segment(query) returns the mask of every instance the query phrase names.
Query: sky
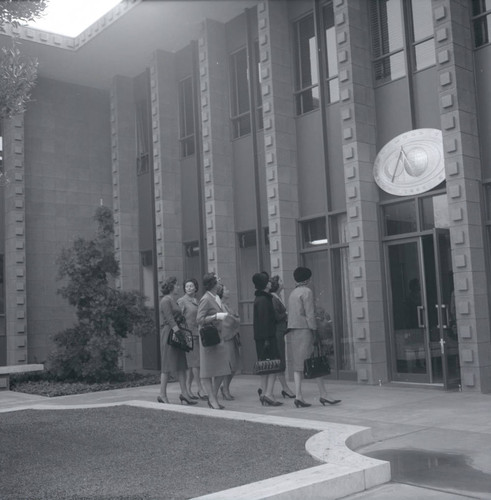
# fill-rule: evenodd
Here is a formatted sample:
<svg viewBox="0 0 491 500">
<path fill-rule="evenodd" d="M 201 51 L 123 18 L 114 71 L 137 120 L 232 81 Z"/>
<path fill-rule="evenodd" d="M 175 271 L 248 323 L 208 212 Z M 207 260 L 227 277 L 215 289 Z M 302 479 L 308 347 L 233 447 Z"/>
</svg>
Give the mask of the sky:
<svg viewBox="0 0 491 500">
<path fill-rule="evenodd" d="M 47 31 L 72 37 L 79 35 L 84 30 L 116 5 L 122 0 L 48 0 L 48 5 L 44 12 L 44 16 L 32 23 L 29 23 L 29 26 Z"/>
</svg>

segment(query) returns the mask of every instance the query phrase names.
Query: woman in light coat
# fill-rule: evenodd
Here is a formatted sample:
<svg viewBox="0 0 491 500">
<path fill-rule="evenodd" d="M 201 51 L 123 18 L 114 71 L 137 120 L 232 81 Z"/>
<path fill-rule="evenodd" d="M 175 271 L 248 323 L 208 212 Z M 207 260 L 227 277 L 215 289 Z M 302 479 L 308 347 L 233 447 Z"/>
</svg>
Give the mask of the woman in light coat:
<svg viewBox="0 0 491 500">
<path fill-rule="evenodd" d="M 291 292 L 288 302 L 288 324 L 289 334 L 292 345 L 292 358 L 296 398 L 294 402 L 296 408 L 312 406 L 305 402 L 302 392 L 302 385 L 304 365 L 304 360 L 308 358 L 312 355 L 314 347 L 314 340 L 318 343 L 317 334 L 317 325 L 314 310 L 314 299 L 312 290 L 308 287 L 312 274 L 311 269 L 304 267 L 299 267 L 294 270 L 293 276 L 296 283 L 296 288 Z M 316 379 L 319 391 L 319 401 L 322 405 L 329 404 L 338 404 L 340 400 L 329 400 L 322 376 Z"/>
<path fill-rule="evenodd" d="M 184 281 L 184 288 L 185 294 L 179 298 L 177 302 L 181 309 L 186 321 L 187 328 L 192 332 L 193 338 L 193 348 L 190 352 L 186 353 L 186 360 L 188 366 L 186 380 L 186 384 L 189 394 L 192 399 L 206 399 L 205 393 L 201 383 L 200 374 L 200 346 L 197 322 L 197 314 L 199 301 L 196 296 L 199 286 L 195 278 L 191 278 Z M 197 397 L 192 393 L 192 385 L 193 379 L 197 385 Z"/>
<path fill-rule="evenodd" d="M 207 347 L 200 345 L 200 374 L 202 382 L 209 397 L 208 404 L 212 409 L 223 409 L 224 407 L 219 404 L 217 396 L 218 390 L 224 377 L 231 374 L 230 366 L 224 344 L 221 338 L 219 344 Z M 202 327 L 206 324 L 213 324 L 221 335 L 221 324 L 228 314 L 223 307 L 221 300 L 217 293 L 219 286 L 218 279 L 214 273 L 207 273 L 203 278 L 203 285 L 205 292 L 199 303 L 197 317 L 198 328 Z"/>
<path fill-rule="evenodd" d="M 175 374 L 180 384 L 181 392 L 179 397 L 181 404 L 185 402 L 189 405 L 194 405 L 197 403 L 191 399 L 186 386 L 186 375 L 187 365 L 185 352 L 168 344 L 168 340 L 171 330 L 178 331 L 180 327 L 175 319 L 182 314 L 176 300 L 179 295 L 179 286 L 175 277 L 170 277 L 164 283 L 161 290 L 163 296 L 160 302 L 160 311 L 161 325 L 160 338 L 161 360 L 161 380 L 160 393 L 157 399 L 160 403 L 169 403 L 167 392 L 167 386 L 170 373 Z"/>
</svg>

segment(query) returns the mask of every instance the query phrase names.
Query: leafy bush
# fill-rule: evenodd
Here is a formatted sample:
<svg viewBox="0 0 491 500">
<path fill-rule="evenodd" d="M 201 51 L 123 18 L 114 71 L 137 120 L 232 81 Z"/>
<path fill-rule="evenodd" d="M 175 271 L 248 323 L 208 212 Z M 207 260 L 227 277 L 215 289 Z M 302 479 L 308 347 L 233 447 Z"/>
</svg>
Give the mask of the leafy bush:
<svg viewBox="0 0 491 500">
<path fill-rule="evenodd" d="M 89 241 L 78 237 L 71 248 L 63 249 L 58 260 L 58 279 L 66 279 L 66 283 L 57 292 L 76 308 L 78 323 L 72 327 L 53 335 L 55 348 L 48 358 L 47 368 L 57 379 L 96 382 L 112 380 L 120 376 L 119 360 L 122 353 L 122 339 L 130 335 L 143 336 L 155 330 L 155 324 L 152 312 L 145 304 L 145 297 L 139 291 L 125 291 L 116 289 L 113 284 L 119 273 L 119 265 L 116 259 L 113 245 L 114 227 L 112 212 L 106 207 L 100 206 L 97 210 L 94 218 L 98 224 L 97 236 Z"/>
</svg>

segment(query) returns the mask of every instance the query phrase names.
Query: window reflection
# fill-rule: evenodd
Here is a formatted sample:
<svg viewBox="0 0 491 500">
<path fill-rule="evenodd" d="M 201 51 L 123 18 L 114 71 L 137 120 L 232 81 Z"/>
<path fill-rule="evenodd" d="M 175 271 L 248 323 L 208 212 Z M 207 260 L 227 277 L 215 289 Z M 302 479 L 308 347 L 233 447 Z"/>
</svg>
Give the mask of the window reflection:
<svg viewBox="0 0 491 500">
<path fill-rule="evenodd" d="M 388 236 L 413 232 L 417 231 L 417 218 L 415 201 L 413 200 L 402 202 L 384 206 L 383 211 L 385 226 L 385 234 Z"/>
</svg>

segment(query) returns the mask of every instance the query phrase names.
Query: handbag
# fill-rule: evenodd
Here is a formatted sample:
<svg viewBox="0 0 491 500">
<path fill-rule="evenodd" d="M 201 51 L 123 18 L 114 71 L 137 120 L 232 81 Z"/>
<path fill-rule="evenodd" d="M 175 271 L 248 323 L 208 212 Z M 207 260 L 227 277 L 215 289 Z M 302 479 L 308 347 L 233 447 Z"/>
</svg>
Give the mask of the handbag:
<svg viewBox="0 0 491 500">
<path fill-rule="evenodd" d="M 276 373 L 282 371 L 281 360 L 276 358 L 272 359 L 259 360 L 254 363 L 253 373 L 257 375 L 264 375 Z M 266 354 L 268 346 L 265 344 L 265 351 L 263 351 L 263 355 Z"/>
<path fill-rule="evenodd" d="M 281 359 L 267 359 L 265 360 L 261 360 L 255 362 L 253 370 L 254 374 L 259 375 L 265 375 L 270 374 L 277 373 L 281 371 Z"/>
<path fill-rule="evenodd" d="M 170 331 L 167 342 L 169 345 L 185 352 L 188 352 L 192 350 L 194 346 L 192 332 L 185 328 L 181 327 L 177 332 L 173 330 Z"/>
<path fill-rule="evenodd" d="M 203 326 L 199 331 L 200 336 L 203 347 L 208 347 L 216 345 L 220 343 L 220 336 L 217 327 L 210 323 Z"/>
<path fill-rule="evenodd" d="M 321 354 L 320 346 L 318 346 L 314 351 L 310 357 L 304 360 L 304 379 L 311 379 L 321 377 L 325 375 L 329 375 L 331 371 L 329 361 L 327 356 Z"/>
</svg>

